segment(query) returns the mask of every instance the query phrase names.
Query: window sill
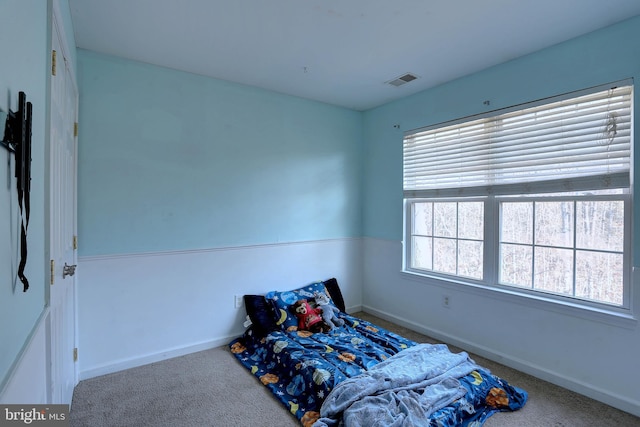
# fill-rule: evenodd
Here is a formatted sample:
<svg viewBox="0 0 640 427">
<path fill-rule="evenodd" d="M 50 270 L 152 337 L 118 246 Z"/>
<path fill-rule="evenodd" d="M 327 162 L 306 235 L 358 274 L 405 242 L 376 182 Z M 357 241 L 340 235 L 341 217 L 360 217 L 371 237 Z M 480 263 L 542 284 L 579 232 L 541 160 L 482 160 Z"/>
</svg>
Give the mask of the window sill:
<svg viewBox="0 0 640 427">
<path fill-rule="evenodd" d="M 601 307 L 596 307 L 576 302 L 560 300 L 549 296 L 520 292 L 516 289 L 512 290 L 501 287 L 492 287 L 451 279 L 419 273 L 413 271 L 403 270 L 400 274 L 409 280 L 449 289 L 455 288 L 463 292 L 467 292 L 495 300 L 501 300 L 508 303 L 525 305 L 526 307 L 558 313 L 591 321 L 595 321 L 614 326 L 632 329 L 638 327 L 638 319 L 631 310 Z"/>
</svg>

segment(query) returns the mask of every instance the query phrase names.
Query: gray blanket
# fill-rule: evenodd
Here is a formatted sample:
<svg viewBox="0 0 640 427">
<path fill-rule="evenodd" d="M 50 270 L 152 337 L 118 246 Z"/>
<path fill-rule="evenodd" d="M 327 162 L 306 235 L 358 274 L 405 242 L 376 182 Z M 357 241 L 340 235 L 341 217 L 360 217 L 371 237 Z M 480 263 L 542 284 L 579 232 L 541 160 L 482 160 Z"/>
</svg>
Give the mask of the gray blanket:
<svg viewBox="0 0 640 427">
<path fill-rule="evenodd" d="M 457 380 L 479 367 L 464 352 L 456 354 L 450 352 L 445 345 L 420 344 L 403 351 L 380 363 L 361 375 L 348 379 L 337 385 L 326 398 L 320 410 L 321 417 L 313 427 L 344 426 L 348 427 L 399 426 L 428 426 L 428 419 L 431 414 L 458 399 L 466 394 L 466 389 Z"/>
</svg>

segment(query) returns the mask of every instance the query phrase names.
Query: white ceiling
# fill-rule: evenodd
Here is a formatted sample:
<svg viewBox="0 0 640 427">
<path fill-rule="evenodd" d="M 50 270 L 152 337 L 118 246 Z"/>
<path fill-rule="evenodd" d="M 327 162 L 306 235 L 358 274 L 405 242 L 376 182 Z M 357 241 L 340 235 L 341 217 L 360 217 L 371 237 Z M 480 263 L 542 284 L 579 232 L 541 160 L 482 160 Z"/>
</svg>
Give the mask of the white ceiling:
<svg viewBox="0 0 640 427">
<path fill-rule="evenodd" d="M 640 0 L 69 0 L 77 47 L 258 87 L 359 110 L 365 110 L 615 23 L 640 14 Z M 408 72 L 421 77 L 399 88 L 384 83 Z"/>
</svg>

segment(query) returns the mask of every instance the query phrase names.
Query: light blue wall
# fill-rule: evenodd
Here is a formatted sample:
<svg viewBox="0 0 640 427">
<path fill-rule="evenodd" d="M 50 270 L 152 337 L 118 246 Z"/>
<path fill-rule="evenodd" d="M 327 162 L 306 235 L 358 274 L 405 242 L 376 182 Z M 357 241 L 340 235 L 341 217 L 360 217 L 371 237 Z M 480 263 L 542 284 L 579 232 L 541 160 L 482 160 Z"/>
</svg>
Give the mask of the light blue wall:
<svg viewBox="0 0 640 427">
<path fill-rule="evenodd" d="M 80 94 L 79 203 L 80 256 L 194 249 L 360 236 L 361 113 L 258 89 L 87 51 L 78 50 Z"/>
<path fill-rule="evenodd" d="M 462 348 L 638 415 L 640 411 L 637 389 L 640 377 L 634 369 L 640 349 L 640 329 L 636 321 L 623 322 L 619 319 L 540 300 L 519 297 L 501 292 L 427 278 L 420 280 L 399 273 L 402 267 L 403 208 L 402 197 L 402 138 L 405 131 L 483 112 L 631 77 L 635 79 L 635 109 L 636 125 L 640 116 L 640 16 L 625 22 L 485 70 L 366 112 L 363 127 L 364 148 L 363 245 L 363 305 L 368 311 Z M 634 203 L 634 265 L 640 265 L 639 246 L 640 203 L 636 197 Z M 631 275 L 632 301 L 635 316 L 640 305 L 640 282 L 636 271 Z M 635 148 L 640 145 L 640 134 L 635 126 Z M 444 308 L 441 303 L 445 295 L 451 304 Z M 640 159 L 635 149 L 635 164 Z M 601 369 L 605 360 L 608 369 Z"/>
<path fill-rule="evenodd" d="M 0 111 L 17 110 L 18 91 L 24 91 L 28 101 L 33 103 L 31 212 L 28 234 L 28 258 L 25 271 L 31 287 L 25 294 L 22 290 L 22 284 L 16 277 L 19 260 L 19 212 L 15 177 L 15 157 L 0 147 L 0 390 L 6 378 L 7 373 L 27 341 L 45 306 L 44 192 L 45 188 L 44 166 L 45 144 L 45 127 L 47 103 L 47 64 L 48 38 L 47 2 L 39 0 L 1 0 L 0 8 Z M 4 134 L 4 120 L 0 125 L 0 139 Z"/>
<path fill-rule="evenodd" d="M 398 241 L 402 239 L 402 138 L 405 131 L 504 107 L 631 77 L 635 78 L 636 85 L 640 83 L 640 16 L 624 22 L 485 70 L 366 112 L 364 118 L 364 180 L 365 184 L 364 203 L 364 236 Z M 640 265 L 640 227 L 635 226 L 635 265 Z M 640 123 L 640 88 L 635 86 L 636 123 Z M 635 224 L 640 224 L 640 203 L 636 197 L 634 213 Z M 636 146 L 640 143 L 639 126 L 635 126 Z M 394 128 L 395 123 L 401 125 L 399 130 Z M 637 149 L 634 159 L 640 159 Z M 489 106 L 484 105 L 484 101 L 491 101 Z"/>
</svg>

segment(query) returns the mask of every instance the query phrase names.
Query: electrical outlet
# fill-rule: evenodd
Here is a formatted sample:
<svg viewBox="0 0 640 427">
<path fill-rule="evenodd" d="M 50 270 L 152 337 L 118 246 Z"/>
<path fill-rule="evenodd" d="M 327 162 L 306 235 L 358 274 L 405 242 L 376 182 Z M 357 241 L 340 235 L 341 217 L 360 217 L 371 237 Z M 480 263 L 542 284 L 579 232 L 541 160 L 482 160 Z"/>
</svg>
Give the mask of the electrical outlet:
<svg viewBox="0 0 640 427">
<path fill-rule="evenodd" d="M 241 295 L 235 295 L 234 300 L 234 305 L 236 309 L 241 308 L 243 305 L 243 296 Z"/>
<path fill-rule="evenodd" d="M 442 303 L 443 307 L 448 308 L 450 307 L 451 300 L 449 296 L 448 295 L 444 295 L 442 298 Z"/>
</svg>

